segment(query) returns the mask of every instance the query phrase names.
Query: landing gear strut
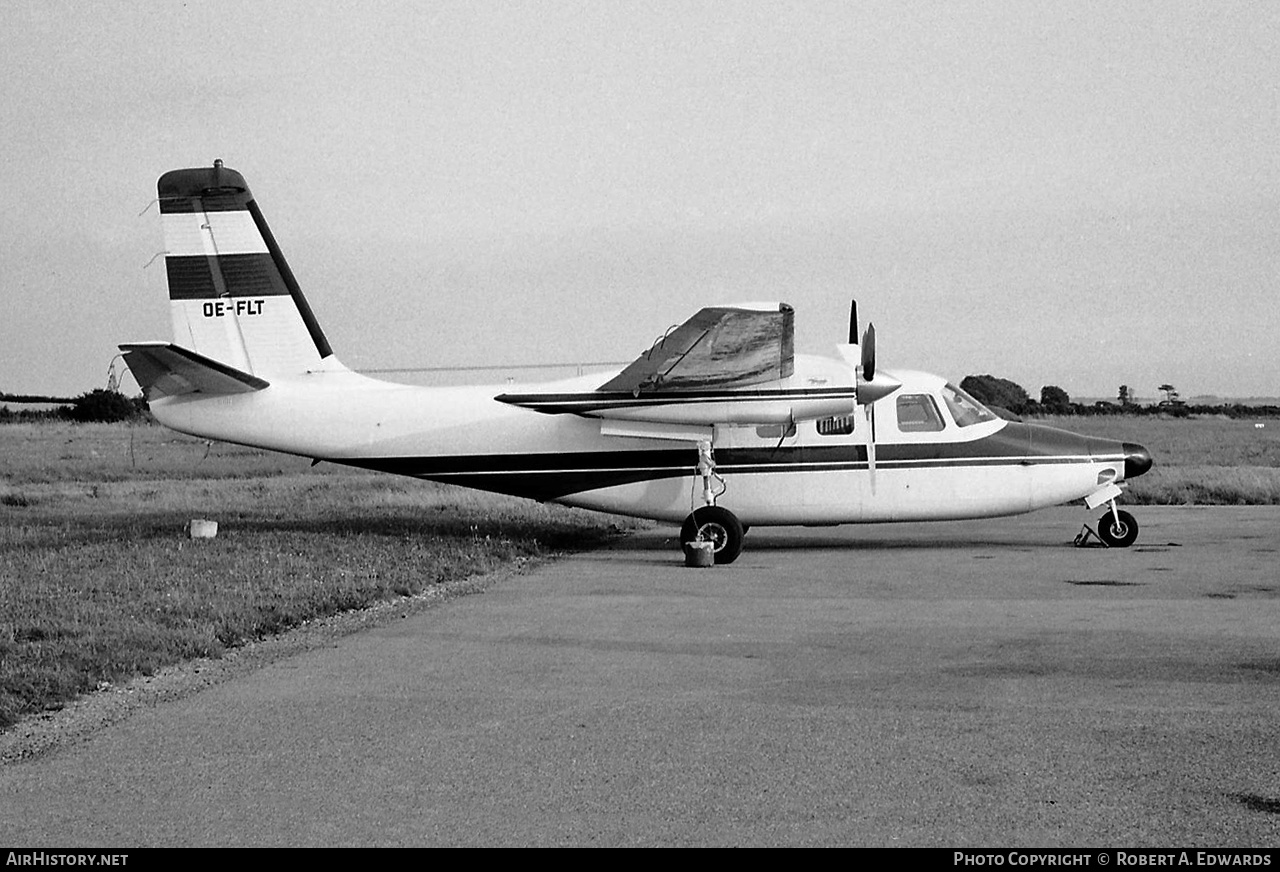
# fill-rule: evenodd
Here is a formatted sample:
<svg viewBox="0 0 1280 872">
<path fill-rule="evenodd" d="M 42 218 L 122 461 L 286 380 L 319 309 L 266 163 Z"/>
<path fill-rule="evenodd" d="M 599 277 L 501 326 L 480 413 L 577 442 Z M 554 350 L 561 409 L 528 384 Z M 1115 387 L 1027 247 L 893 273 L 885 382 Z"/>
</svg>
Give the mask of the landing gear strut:
<svg viewBox="0 0 1280 872">
<path fill-rule="evenodd" d="M 732 563 L 741 553 L 745 528 L 733 513 L 714 504 L 718 494 L 712 482 L 719 481 L 723 487 L 723 480 L 715 471 L 715 464 L 711 442 L 700 442 L 698 446 L 699 454 L 696 472 L 702 479 L 702 506 L 695 505 L 682 526 L 680 537 L 682 547 L 694 542 L 710 542 L 713 546 L 714 564 L 721 565 Z"/>
</svg>

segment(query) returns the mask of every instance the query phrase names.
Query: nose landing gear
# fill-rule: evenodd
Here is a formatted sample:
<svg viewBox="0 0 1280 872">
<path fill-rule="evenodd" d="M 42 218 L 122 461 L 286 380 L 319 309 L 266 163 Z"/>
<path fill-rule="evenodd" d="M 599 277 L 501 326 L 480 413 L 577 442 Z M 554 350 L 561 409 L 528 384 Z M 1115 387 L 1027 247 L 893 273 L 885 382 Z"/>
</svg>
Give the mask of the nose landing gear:
<svg viewBox="0 0 1280 872">
<path fill-rule="evenodd" d="M 1105 547 L 1122 548 L 1128 547 L 1135 542 L 1139 531 L 1139 527 L 1134 517 L 1129 513 L 1119 509 L 1112 500 L 1109 510 L 1100 517 L 1095 530 L 1086 523 L 1075 539 L 1075 546 L 1087 545 L 1091 536 L 1095 536 Z"/>
<path fill-rule="evenodd" d="M 1136 521 L 1130 513 L 1117 509 L 1113 503 L 1110 511 L 1106 513 L 1099 519 L 1097 533 L 1099 538 L 1109 547 L 1128 547 L 1133 544 L 1137 537 L 1139 529 Z"/>
</svg>

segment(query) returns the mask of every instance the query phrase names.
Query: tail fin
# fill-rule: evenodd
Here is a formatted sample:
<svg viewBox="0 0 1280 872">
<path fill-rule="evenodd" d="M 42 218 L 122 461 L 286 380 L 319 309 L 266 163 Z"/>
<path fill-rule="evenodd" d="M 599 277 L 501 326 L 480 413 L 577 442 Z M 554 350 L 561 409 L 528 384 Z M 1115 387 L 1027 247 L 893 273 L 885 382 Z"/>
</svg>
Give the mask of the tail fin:
<svg viewBox="0 0 1280 872">
<path fill-rule="evenodd" d="M 223 167 L 219 159 L 212 168 L 181 169 L 165 173 L 158 181 L 159 204 L 164 226 L 167 280 L 175 341 L 203 357 L 250 375 L 266 378 L 341 367 L 240 173 Z"/>
</svg>

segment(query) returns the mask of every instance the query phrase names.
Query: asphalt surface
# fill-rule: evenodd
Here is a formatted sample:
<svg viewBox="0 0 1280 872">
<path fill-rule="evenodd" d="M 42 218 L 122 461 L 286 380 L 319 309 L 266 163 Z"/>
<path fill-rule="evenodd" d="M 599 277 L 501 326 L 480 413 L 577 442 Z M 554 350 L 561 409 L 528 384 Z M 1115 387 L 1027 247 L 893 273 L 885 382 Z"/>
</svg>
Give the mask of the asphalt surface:
<svg viewBox="0 0 1280 872">
<path fill-rule="evenodd" d="M 987 522 L 751 531 L 743 556 L 732 567 L 686 569 L 666 528 L 494 582 L 484 590 L 266 666 L 181 699 L 152 706 L 41 757 L 0 767 L 0 844 L 88 848 L 169 845 L 814 845 L 1154 847 L 1274 847 L 1280 844 L 1280 508 L 1137 509 L 1143 535 L 1127 550 L 1070 547 L 1084 516 L 1075 508 Z"/>
</svg>

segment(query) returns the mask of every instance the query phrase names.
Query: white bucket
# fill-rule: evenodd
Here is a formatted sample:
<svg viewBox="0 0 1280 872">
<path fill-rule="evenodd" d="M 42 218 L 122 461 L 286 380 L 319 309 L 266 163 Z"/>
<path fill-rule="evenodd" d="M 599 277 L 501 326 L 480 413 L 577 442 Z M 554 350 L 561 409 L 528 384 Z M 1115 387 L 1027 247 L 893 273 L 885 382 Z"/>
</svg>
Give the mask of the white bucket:
<svg viewBox="0 0 1280 872">
<path fill-rule="evenodd" d="M 218 525 L 216 521 L 203 519 L 193 519 L 189 522 L 188 529 L 188 534 L 191 539 L 211 539 L 216 537 Z"/>
<path fill-rule="evenodd" d="M 686 566 L 702 568 L 714 566 L 714 545 L 710 542 L 697 541 L 684 544 Z"/>
</svg>

